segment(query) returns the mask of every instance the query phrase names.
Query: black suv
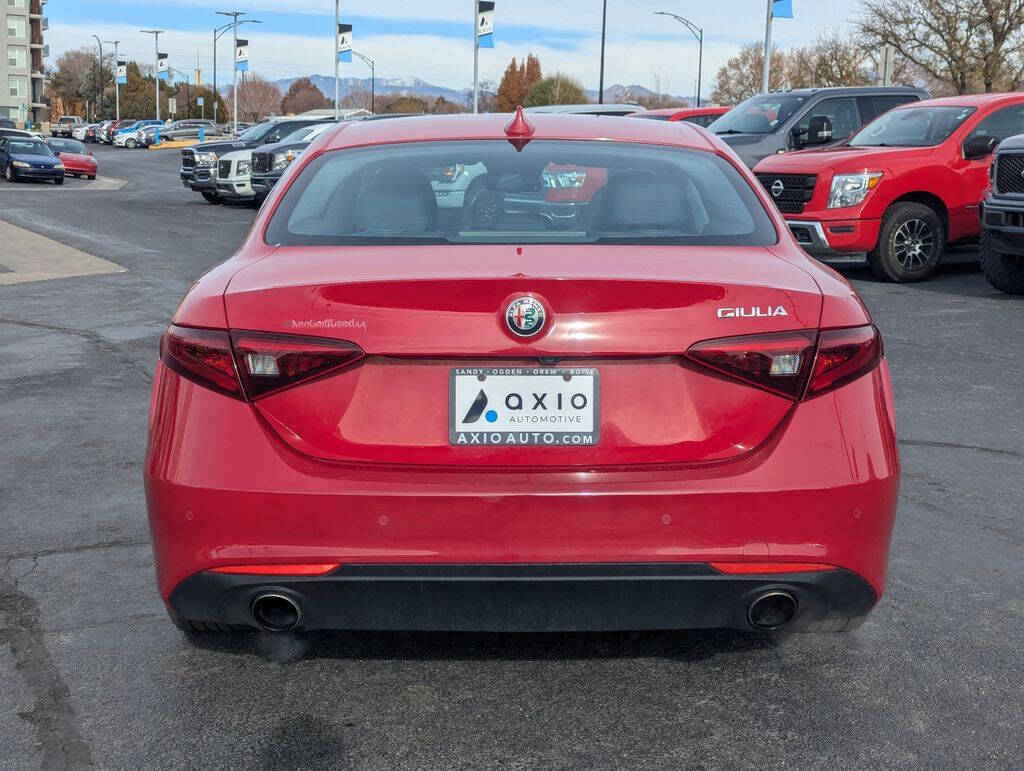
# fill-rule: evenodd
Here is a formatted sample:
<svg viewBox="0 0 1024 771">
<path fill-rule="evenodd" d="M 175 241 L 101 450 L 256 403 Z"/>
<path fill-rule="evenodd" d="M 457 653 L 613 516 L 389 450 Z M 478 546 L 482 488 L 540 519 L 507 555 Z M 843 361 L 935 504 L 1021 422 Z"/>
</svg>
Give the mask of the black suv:
<svg viewBox="0 0 1024 771">
<path fill-rule="evenodd" d="M 982 230 L 980 244 L 980 262 L 983 273 L 992 286 L 1001 291 L 1012 294 L 1024 294 L 1024 134 L 1004 139 L 995 151 L 990 169 L 991 189 L 980 207 Z"/>
<path fill-rule="evenodd" d="M 184 186 L 201 193 L 209 203 L 221 203 L 223 200 L 216 187 L 216 170 L 218 158 L 221 154 L 277 142 L 298 129 L 326 121 L 333 121 L 333 117 L 302 118 L 295 117 L 270 120 L 252 127 L 233 140 L 208 142 L 183 149 L 181 159 L 180 178 Z"/>
</svg>

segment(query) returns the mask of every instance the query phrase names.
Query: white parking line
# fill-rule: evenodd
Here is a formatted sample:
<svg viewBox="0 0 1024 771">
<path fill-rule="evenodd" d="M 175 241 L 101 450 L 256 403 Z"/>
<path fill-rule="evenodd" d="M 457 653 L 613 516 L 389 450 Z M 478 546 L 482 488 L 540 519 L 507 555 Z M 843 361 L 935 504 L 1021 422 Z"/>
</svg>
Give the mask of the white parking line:
<svg viewBox="0 0 1024 771">
<path fill-rule="evenodd" d="M 126 269 L 112 262 L 98 258 L 35 233 L 0 221 L 0 267 L 9 272 L 0 272 L 0 286 L 78 276 L 125 272 Z"/>
<path fill-rule="evenodd" d="M 62 192 L 69 192 L 90 191 L 94 192 L 103 191 L 117 190 L 126 185 L 128 181 L 112 177 L 101 176 L 94 180 L 88 181 L 83 184 L 68 184 L 69 180 L 63 185 L 56 188 Z M 20 182 L 10 183 L 4 182 L 0 187 L 0 192 L 7 190 L 31 191 L 46 190 L 53 190 L 55 186 L 47 184 L 42 185 Z"/>
</svg>

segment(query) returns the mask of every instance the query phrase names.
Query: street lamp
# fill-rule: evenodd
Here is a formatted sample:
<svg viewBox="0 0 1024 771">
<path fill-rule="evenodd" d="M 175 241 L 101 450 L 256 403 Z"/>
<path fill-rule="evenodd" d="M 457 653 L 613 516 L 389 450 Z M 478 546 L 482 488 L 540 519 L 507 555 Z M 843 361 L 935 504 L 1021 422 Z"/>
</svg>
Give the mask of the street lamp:
<svg viewBox="0 0 1024 771">
<path fill-rule="evenodd" d="M 214 102 L 213 106 L 214 116 L 215 123 L 217 119 L 217 98 L 218 94 L 217 81 L 217 40 L 227 31 L 236 27 L 233 21 L 213 30 L 214 34 L 213 45 L 213 82 Z M 262 23 L 261 21 L 253 19 L 237 21 L 238 25 L 249 23 Z"/>
<path fill-rule="evenodd" d="M 352 53 L 370 67 L 371 71 L 371 114 L 375 114 L 375 67 L 374 60 L 360 53 L 353 50 Z"/>
<path fill-rule="evenodd" d="M 119 84 L 117 75 L 118 61 L 118 55 L 119 41 L 103 41 L 114 45 L 115 85 L 115 93 L 116 107 L 115 120 L 120 120 L 119 101 Z"/>
<path fill-rule="evenodd" d="M 599 104 L 604 104 L 604 75 L 605 53 L 606 28 L 607 6 L 607 0 L 603 0 L 600 62 L 600 72 L 598 98 Z"/>
<path fill-rule="evenodd" d="M 97 77 L 97 83 L 99 94 L 99 116 L 102 117 L 103 109 L 103 97 L 104 87 L 100 82 L 103 78 L 103 53 L 102 42 L 98 36 L 94 34 L 93 37 L 97 40 L 99 52 L 99 69 Z"/>
<path fill-rule="evenodd" d="M 232 56 L 233 82 L 233 90 L 232 94 L 233 100 L 233 108 L 232 127 L 233 133 L 237 134 L 237 74 L 238 70 L 235 61 L 235 56 L 234 52 Z M 234 42 L 233 52 L 237 51 L 237 39 L 238 17 L 245 15 L 245 12 L 238 12 L 234 11 L 228 12 L 224 12 L 218 11 L 217 14 L 227 16 L 233 19 L 232 23 Z"/>
<path fill-rule="evenodd" d="M 156 104 L 156 120 L 160 121 L 160 96 L 159 47 L 158 42 L 159 36 L 164 31 L 156 30 L 141 30 L 140 32 L 147 34 L 153 34 L 156 54 L 155 86 Z"/>
<path fill-rule="evenodd" d="M 689 20 L 675 14 L 662 11 L 657 11 L 654 15 L 665 15 L 673 18 L 685 26 L 695 38 L 699 45 L 698 71 L 695 104 L 696 107 L 700 107 L 701 92 L 702 60 L 703 29 L 697 26 Z"/>
</svg>

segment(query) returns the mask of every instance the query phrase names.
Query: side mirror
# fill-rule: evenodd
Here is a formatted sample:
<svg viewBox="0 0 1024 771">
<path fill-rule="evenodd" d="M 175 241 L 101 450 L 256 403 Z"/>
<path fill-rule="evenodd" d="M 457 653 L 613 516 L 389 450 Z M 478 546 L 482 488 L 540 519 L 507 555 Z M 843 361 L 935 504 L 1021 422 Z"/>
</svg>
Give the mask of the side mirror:
<svg viewBox="0 0 1024 771">
<path fill-rule="evenodd" d="M 978 135 L 968 139 L 963 146 L 963 152 L 965 160 L 974 160 L 983 158 L 992 154 L 999 143 L 998 138 L 985 135 Z"/>
<path fill-rule="evenodd" d="M 56 150 L 53 150 L 54 155 L 57 156 L 61 155 L 61 151 L 54 149 Z"/>
<path fill-rule="evenodd" d="M 833 139 L 833 131 L 831 121 L 825 116 L 816 116 L 811 117 L 809 122 L 806 139 L 804 140 L 806 145 L 818 145 L 830 143 Z"/>
</svg>

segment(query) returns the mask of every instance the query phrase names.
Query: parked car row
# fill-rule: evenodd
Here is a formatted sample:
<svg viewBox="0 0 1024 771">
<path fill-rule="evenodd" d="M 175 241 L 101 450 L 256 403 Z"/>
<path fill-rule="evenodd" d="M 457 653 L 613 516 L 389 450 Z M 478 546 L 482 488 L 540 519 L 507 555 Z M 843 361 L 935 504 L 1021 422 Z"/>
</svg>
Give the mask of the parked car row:
<svg viewBox="0 0 1024 771">
<path fill-rule="evenodd" d="M 54 137 L 69 137 L 82 142 L 107 144 L 132 149 L 139 147 L 148 147 L 156 142 L 158 130 L 160 141 L 169 141 L 204 138 L 226 132 L 215 121 L 202 119 L 185 119 L 169 123 L 152 119 L 107 121 L 96 123 L 85 123 L 79 117 L 73 121 L 62 118 L 51 126 L 51 132 Z"/>
<path fill-rule="evenodd" d="M 98 171 L 97 161 L 88 149 L 78 140 L 52 137 L 45 139 L 36 132 L 0 127 L 0 172 L 8 182 L 31 180 L 42 181 L 52 181 L 58 185 L 62 185 L 66 175 L 95 179 Z"/>
</svg>

